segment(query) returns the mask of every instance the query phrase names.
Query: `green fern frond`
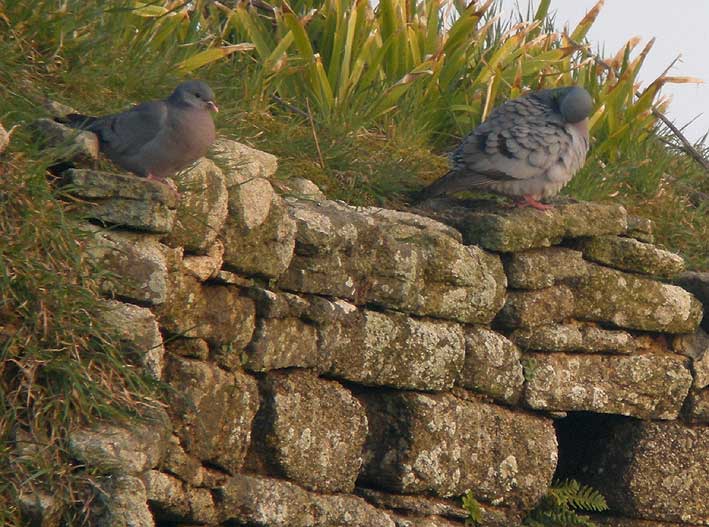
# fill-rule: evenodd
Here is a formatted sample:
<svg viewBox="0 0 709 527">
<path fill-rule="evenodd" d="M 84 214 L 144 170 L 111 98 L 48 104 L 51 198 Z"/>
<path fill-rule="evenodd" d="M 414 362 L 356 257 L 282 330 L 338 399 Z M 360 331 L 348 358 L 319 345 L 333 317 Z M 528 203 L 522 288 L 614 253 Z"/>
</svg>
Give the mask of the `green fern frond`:
<svg viewBox="0 0 709 527">
<path fill-rule="evenodd" d="M 591 487 L 579 484 L 576 480 L 566 480 L 552 485 L 549 491 L 549 495 L 553 496 L 560 506 L 568 506 L 574 509 L 578 510 L 599 512 L 609 510 L 604 496 Z"/>
<path fill-rule="evenodd" d="M 609 509 L 604 496 L 594 489 L 588 486 L 579 484 L 576 480 L 566 480 L 553 484 L 534 510 L 529 513 L 523 523 L 529 527 L 596 527 L 588 516 L 578 514 L 576 510 L 601 512 Z"/>
</svg>

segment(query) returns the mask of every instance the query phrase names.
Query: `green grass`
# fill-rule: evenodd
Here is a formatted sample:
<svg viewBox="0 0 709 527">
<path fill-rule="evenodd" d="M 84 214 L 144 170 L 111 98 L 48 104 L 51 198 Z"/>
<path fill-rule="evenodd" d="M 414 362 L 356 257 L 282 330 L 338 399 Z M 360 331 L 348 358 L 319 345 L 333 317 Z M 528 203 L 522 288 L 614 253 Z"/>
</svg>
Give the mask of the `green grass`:
<svg viewBox="0 0 709 527">
<path fill-rule="evenodd" d="M 446 172 L 446 154 L 473 121 L 467 113 L 440 115 L 415 103 L 422 95 L 415 86 L 399 103 L 407 107 L 357 128 L 345 119 L 326 119 L 313 107 L 313 122 L 273 101 L 271 87 L 255 54 L 235 54 L 186 76 L 176 65 L 210 46 L 234 43 L 211 8 L 205 8 L 210 24 L 171 17 L 137 17 L 118 2 L 68 1 L 68 10 L 59 14 L 56 1 L 5 0 L 0 6 L 0 121 L 8 128 L 18 124 L 9 149 L 0 160 L 0 233 L 0 422 L 0 525 L 21 525 L 17 503 L 18 492 L 36 485 L 73 505 L 66 514 L 78 514 L 94 487 L 93 475 L 74 464 L 65 450 L 69 428 L 101 417 L 133 414 L 155 393 L 136 368 L 124 361 L 110 332 L 97 321 L 97 273 L 81 255 L 81 238 L 47 181 L 45 168 L 53 161 L 38 151 L 27 125 L 44 114 L 42 103 L 46 96 L 88 113 L 107 113 L 148 98 L 164 97 L 183 76 L 202 77 L 214 87 L 222 110 L 217 122 L 220 133 L 279 156 L 278 178 L 300 176 L 312 179 L 332 198 L 356 204 L 404 206 L 408 194 Z M 709 269 L 708 177 L 688 156 L 668 149 L 653 134 L 642 140 L 628 141 L 614 162 L 604 156 L 592 156 L 587 167 L 573 181 L 567 192 L 577 198 L 621 202 L 633 213 L 654 219 L 658 243 L 685 256 L 693 269 Z M 12 445 L 19 432 L 37 446 L 18 456 Z M 481 94 L 474 90 L 461 94 L 459 100 L 481 104 Z M 306 112 L 305 99 L 292 98 L 288 102 Z M 434 113 L 436 134 L 428 130 Z"/>
</svg>

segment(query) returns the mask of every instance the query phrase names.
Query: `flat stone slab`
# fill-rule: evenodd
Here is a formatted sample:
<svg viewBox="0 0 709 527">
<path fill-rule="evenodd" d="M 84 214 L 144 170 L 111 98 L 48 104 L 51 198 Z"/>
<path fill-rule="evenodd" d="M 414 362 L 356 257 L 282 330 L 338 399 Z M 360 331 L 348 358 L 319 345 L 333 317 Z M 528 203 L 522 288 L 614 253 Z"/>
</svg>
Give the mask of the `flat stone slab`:
<svg viewBox="0 0 709 527">
<path fill-rule="evenodd" d="M 214 524 L 217 519 L 216 510 L 210 489 L 203 488 L 194 488 L 187 485 L 172 475 L 153 470 L 144 474 L 142 478 L 146 488 L 147 501 L 156 520 L 173 522 L 180 521 L 190 524 Z"/>
<path fill-rule="evenodd" d="M 183 271 L 180 255 L 173 253 L 168 260 L 168 287 L 165 302 L 154 309 L 162 330 L 171 335 L 192 338 L 202 338 L 214 347 L 213 351 L 220 352 L 218 359 L 222 366 L 229 369 L 240 365 L 241 361 L 240 353 L 251 340 L 255 325 L 255 311 L 254 302 L 241 293 L 240 289 L 234 286 L 203 283 Z"/>
<path fill-rule="evenodd" d="M 109 272 L 99 277 L 99 288 L 103 295 L 144 305 L 153 306 L 164 303 L 168 297 L 168 257 L 170 250 L 159 242 L 157 236 L 141 235 L 134 232 L 105 229 L 91 224 L 81 225 L 81 230 L 87 233 L 85 250 L 88 256 L 99 268 Z"/>
<path fill-rule="evenodd" d="M 330 305 L 329 317 L 324 315 L 319 325 L 320 370 L 328 375 L 371 386 L 387 386 L 401 389 L 444 390 L 452 387 L 462 367 L 465 353 L 465 344 L 462 327 L 452 322 L 424 319 L 415 319 L 401 313 L 358 310 L 354 305 L 339 301 Z"/>
<path fill-rule="evenodd" d="M 256 372 L 262 372 L 275 369 L 296 367 L 315 368 L 320 364 L 320 357 L 318 347 L 318 335 L 316 327 L 294 317 L 286 318 L 260 318 L 257 322 L 252 340 L 246 348 L 243 359 L 243 364 L 246 369 Z"/>
<path fill-rule="evenodd" d="M 526 291 L 519 290 L 515 291 L 508 291 L 505 303 L 495 319 L 495 324 L 507 328 L 530 327 L 559 322 L 571 316 L 574 310 L 574 297 L 570 289 L 565 285 L 557 285 L 543 289 Z"/>
<path fill-rule="evenodd" d="M 99 151 L 99 144 L 98 137 L 92 132 L 78 130 L 59 123 L 52 119 L 42 118 L 31 123 L 31 130 L 39 136 L 40 143 L 43 148 L 53 148 L 62 149 L 63 161 L 75 163 L 91 163 L 98 159 Z M 3 142 L 7 145 L 9 138 L 0 125 L 0 152 L 4 149 Z"/>
<path fill-rule="evenodd" d="M 587 269 L 580 251 L 559 247 L 543 248 L 508 254 L 503 260 L 509 287 L 521 289 L 540 289 L 549 287 L 563 280 L 584 277 L 587 273 Z"/>
<path fill-rule="evenodd" d="M 600 457 L 592 460 L 587 474 L 590 478 L 589 484 L 598 489 L 602 489 L 611 509 L 624 516 L 664 522 L 674 522 L 686 524 L 709 525 L 709 502 L 706 498 L 709 492 L 709 426 L 690 426 L 677 422 L 659 422 L 630 420 L 615 424 L 599 449 Z"/>
<path fill-rule="evenodd" d="M 631 416 L 646 419 L 676 419 L 692 382 L 692 377 L 686 359 L 670 353 L 623 356 L 550 353 L 526 353 L 523 360 L 526 381 L 523 402 L 531 408 L 549 411 L 587 411 Z"/>
<path fill-rule="evenodd" d="M 253 451 L 260 456 L 262 464 L 269 468 L 272 475 L 284 477 L 310 490 L 324 492 L 352 492 L 363 461 L 362 452 L 367 433 L 367 421 L 364 410 L 358 400 L 346 389 L 335 381 L 321 379 L 311 372 L 303 370 L 292 370 L 286 373 L 276 371 L 268 374 L 260 381 L 261 397 L 261 407 L 254 423 L 252 445 Z"/>
<path fill-rule="evenodd" d="M 100 317 L 107 323 L 118 336 L 121 350 L 130 359 L 137 360 L 154 379 L 161 379 L 164 365 L 164 356 L 165 350 L 162 337 L 154 314 L 147 308 L 121 302 L 108 300 L 104 303 L 106 309 L 100 313 Z"/>
<path fill-rule="evenodd" d="M 221 232 L 226 219 L 228 194 L 222 172 L 210 160 L 202 158 L 190 168 L 175 175 L 174 178 L 180 195 L 174 226 L 164 242 L 171 246 L 182 246 L 188 252 L 199 254 L 206 254 Z"/>
<path fill-rule="evenodd" d="M 82 428 L 69 432 L 69 449 L 73 457 L 92 469 L 104 474 L 124 474 L 137 475 L 156 466 L 165 452 L 170 431 L 170 424 L 164 412 L 158 411 L 151 420 L 137 420 L 123 423 L 109 422 L 100 422 L 89 428 Z"/>
<path fill-rule="evenodd" d="M 630 333 L 618 330 L 608 330 L 588 324 L 570 323 L 568 324 L 552 324 L 518 329 L 512 332 L 510 339 L 522 349 L 534 351 L 549 352 L 607 353 L 614 354 L 630 354 L 636 349 L 635 341 Z"/>
<path fill-rule="evenodd" d="M 463 387 L 487 395 L 500 402 L 508 404 L 515 404 L 520 398 L 524 382 L 523 369 L 520 361 L 521 353 L 513 343 L 502 335 L 484 327 L 472 327 L 465 330 L 465 344 L 466 352 L 464 365 L 456 384 Z"/>
<path fill-rule="evenodd" d="M 653 245 L 630 238 L 615 236 L 599 236 L 592 238 L 586 238 L 579 241 L 576 247 L 581 251 L 586 259 L 621 270 L 640 273 L 662 277 L 672 277 L 684 271 L 684 259 L 679 255 L 660 249 Z"/>
<path fill-rule="evenodd" d="M 236 185 L 229 186 L 228 213 L 223 230 L 224 250 L 224 262 L 227 269 L 245 274 L 265 277 L 270 279 L 279 277 L 288 267 L 293 256 L 296 232 L 296 223 L 291 217 L 283 199 L 277 195 L 270 182 L 264 178 L 253 178 Z"/>
<path fill-rule="evenodd" d="M 357 208 L 330 201 L 318 202 L 289 198 L 287 202 L 297 225 L 295 255 L 288 269 L 277 283 L 279 287 L 288 291 L 330 296 L 345 299 L 358 305 L 372 304 L 413 314 L 473 323 L 489 323 L 503 302 L 506 280 L 499 258 L 476 247 L 466 247 L 459 242 L 459 234 L 449 227 L 430 219 L 413 214 L 374 208 Z"/>
<path fill-rule="evenodd" d="M 228 524 L 266 525 L 270 527 L 330 527 L 337 526 L 360 527 L 395 527 L 395 523 L 387 512 L 374 507 L 359 497 L 339 494 L 327 495 L 307 491 L 293 484 L 281 480 L 252 475 L 239 474 L 231 478 L 222 486 L 215 489 L 221 522 Z"/>
<path fill-rule="evenodd" d="M 692 333 L 697 329 L 702 317 L 702 305 L 695 297 L 680 287 L 663 283 L 635 275 L 589 263 L 587 277 L 578 281 L 572 288 L 575 301 L 574 316 L 579 319 L 611 324 L 621 328 L 668 333 Z"/>
<path fill-rule="evenodd" d="M 250 441 L 252 422 L 258 408 L 259 400 L 256 382 L 253 378 L 241 372 L 226 372 L 215 365 L 196 360 L 180 357 L 170 357 L 165 373 L 165 380 L 173 390 L 168 390 L 169 411 L 177 434 L 185 451 L 201 460 L 218 466 L 229 473 L 238 472 L 243 464 Z"/>
<path fill-rule="evenodd" d="M 544 493 L 552 478 L 557 462 L 557 440 L 551 420 L 480 401 L 473 397 L 462 399 L 449 394 L 428 394 L 408 392 L 363 393 L 359 395 L 366 408 L 370 431 L 366 446 L 365 464 L 361 476 L 363 482 L 391 492 L 411 494 L 425 493 L 441 497 L 460 496 L 471 488 L 476 499 L 499 506 L 514 508 L 531 508 Z"/>
<path fill-rule="evenodd" d="M 465 244 L 479 245 L 485 249 L 498 252 L 516 252 L 532 248 L 547 247 L 558 244 L 562 239 L 604 235 L 617 235 L 627 231 L 627 213 L 622 205 L 594 203 L 580 203 L 557 206 L 551 210 L 540 211 L 529 208 L 495 209 L 483 211 L 469 210 L 453 201 L 443 201 L 437 206 L 438 210 L 432 213 L 434 217 L 457 228 L 461 232 Z"/>
<path fill-rule="evenodd" d="M 159 233 L 168 233 L 172 230 L 176 216 L 177 198 L 174 192 L 165 184 L 128 174 L 103 172 L 89 169 L 70 169 L 63 172 L 63 183 L 71 194 L 87 200 L 77 208 L 83 217 L 98 220 L 105 223 L 124 227 L 140 231 Z"/>
</svg>

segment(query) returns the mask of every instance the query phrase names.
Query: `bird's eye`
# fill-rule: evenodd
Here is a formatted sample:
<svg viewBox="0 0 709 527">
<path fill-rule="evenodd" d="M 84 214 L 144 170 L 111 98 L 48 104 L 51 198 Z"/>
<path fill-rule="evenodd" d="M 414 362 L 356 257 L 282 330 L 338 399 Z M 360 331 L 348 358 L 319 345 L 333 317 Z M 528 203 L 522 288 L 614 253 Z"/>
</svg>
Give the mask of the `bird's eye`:
<svg viewBox="0 0 709 527">
<path fill-rule="evenodd" d="M 198 93 L 193 94 L 195 95 L 195 97 L 199 99 L 200 98 L 201 98 L 200 94 Z"/>
</svg>

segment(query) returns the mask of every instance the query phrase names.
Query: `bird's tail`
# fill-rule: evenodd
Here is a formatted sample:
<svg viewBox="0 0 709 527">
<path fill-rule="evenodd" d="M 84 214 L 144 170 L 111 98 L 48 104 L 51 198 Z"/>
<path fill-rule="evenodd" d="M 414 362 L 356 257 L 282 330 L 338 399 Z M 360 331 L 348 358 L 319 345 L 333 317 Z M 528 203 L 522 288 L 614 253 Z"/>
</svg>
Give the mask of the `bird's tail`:
<svg viewBox="0 0 709 527">
<path fill-rule="evenodd" d="M 73 128 L 83 130 L 91 130 L 93 126 L 99 118 L 76 113 L 71 113 L 61 117 L 56 117 L 55 121 Z"/>
<path fill-rule="evenodd" d="M 455 174 L 457 173 L 452 170 L 420 191 L 418 193 L 416 197 L 416 202 L 420 202 L 429 199 L 445 194 L 457 191 L 461 189 L 454 188 L 457 179 Z"/>
</svg>

